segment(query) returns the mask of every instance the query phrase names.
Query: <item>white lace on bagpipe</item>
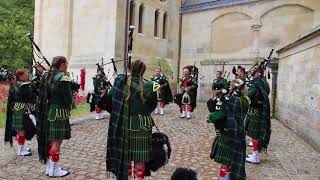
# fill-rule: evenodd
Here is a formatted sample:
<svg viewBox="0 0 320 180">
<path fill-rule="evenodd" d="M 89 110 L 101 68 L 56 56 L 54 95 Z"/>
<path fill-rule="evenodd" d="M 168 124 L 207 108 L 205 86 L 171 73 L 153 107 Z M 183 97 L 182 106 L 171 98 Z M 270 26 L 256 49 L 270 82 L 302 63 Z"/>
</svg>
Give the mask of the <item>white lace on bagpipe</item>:
<svg viewBox="0 0 320 180">
<path fill-rule="evenodd" d="M 261 68 L 262 68 L 264 72 L 266 68 L 269 67 L 272 55 L 274 51 L 274 49 L 272 49 L 268 57 L 263 60 L 264 61 L 259 62 L 259 61 L 251 67 L 249 71 L 246 73 L 245 82 L 242 82 L 244 81 L 238 79 L 235 83 L 234 81 L 234 87 L 230 90 L 229 91 L 226 89 L 222 89 L 222 95 L 215 100 L 217 100 L 215 109 L 218 111 L 221 110 L 222 104 L 229 100 L 231 96 L 236 96 L 240 94 L 241 92 L 241 90 L 246 84 L 249 88 L 251 85 L 254 77 L 253 76 L 253 75 L 257 70 Z"/>
<path fill-rule="evenodd" d="M 14 78 L 14 73 L 8 70 L 1 67 L 0 68 L 0 82 L 6 81 L 9 80 L 13 80 Z"/>
<path fill-rule="evenodd" d="M 262 61 L 259 61 L 251 67 L 249 71 L 246 72 L 246 75 L 245 80 L 246 80 L 245 84 L 249 87 L 250 87 L 254 78 L 254 74 L 258 69 L 262 69 L 265 73 L 266 67 L 267 69 L 270 65 L 271 60 L 273 52 L 274 52 L 274 50 L 273 48 L 269 54 L 269 56 Z M 268 79 L 270 79 L 270 74 L 268 71 Z"/>
</svg>

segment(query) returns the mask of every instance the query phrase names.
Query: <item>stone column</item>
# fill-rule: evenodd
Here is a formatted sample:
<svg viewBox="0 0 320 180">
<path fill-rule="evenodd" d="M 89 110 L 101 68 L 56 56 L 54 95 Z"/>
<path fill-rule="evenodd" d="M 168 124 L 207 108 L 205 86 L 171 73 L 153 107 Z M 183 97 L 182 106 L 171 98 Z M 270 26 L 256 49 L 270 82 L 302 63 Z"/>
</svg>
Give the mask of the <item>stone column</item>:
<svg viewBox="0 0 320 180">
<path fill-rule="evenodd" d="M 270 108 L 271 112 L 271 116 L 274 117 L 275 111 L 275 106 L 277 91 L 277 84 L 278 68 L 279 63 L 278 65 L 278 63 L 279 59 L 277 58 L 273 58 L 271 61 L 270 66 L 272 75 L 272 79 L 271 96 L 270 104 L 271 110 Z"/>
<path fill-rule="evenodd" d="M 41 47 L 42 47 L 41 40 L 42 24 L 42 17 L 43 13 L 42 11 L 44 2 L 40 0 L 36 0 L 35 2 L 34 25 L 33 37 L 35 42 Z"/>
<path fill-rule="evenodd" d="M 73 25 L 74 9 L 74 0 L 70 0 L 68 6 L 69 6 L 68 9 L 68 14 L 69 12 L 68 17 L 69 15 L 68 22 L 68 36 L 67 34 L 68 38 L 67 47 L 68 48 L 67 53 L 67 59 L 70 60 L 72 55 L 72 47 L 73 43 L 72 45 L 73 35 Z"/>
<path fill-rule="evenodd" d="M 259 49 L 260 33 L 260 29 L 261 25 L 257 23 L 256 23 L 251 26 L 251 27 L 253 31 L 253 46 L 252 53 L 253 57 L 257 57 L 255 58 L 259 57 L 260 50 Z"/>
</svg>

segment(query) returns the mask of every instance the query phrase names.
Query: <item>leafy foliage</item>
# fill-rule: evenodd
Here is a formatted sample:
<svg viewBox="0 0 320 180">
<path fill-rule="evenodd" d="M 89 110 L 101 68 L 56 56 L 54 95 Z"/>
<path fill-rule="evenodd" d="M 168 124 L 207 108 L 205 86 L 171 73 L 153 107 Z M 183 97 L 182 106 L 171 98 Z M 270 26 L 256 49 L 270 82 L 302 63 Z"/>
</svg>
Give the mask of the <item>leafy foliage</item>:
<svg viewBox="0 0 320 180">
<path fill-rule="evenodd" d="M 0 66 L 13 70 L 19 67 L 31 68 L 32 63 L 31 58 L 31 45 L 26 35 L 27 33 L 32 32 L 33 28 L 34 10 L 34 0 L 0 0 Z"/>
<path fill-rule="evenodd" d="M 147 69 L 150 70 L 145 73 L 149 76 L 145 76 L 145 77 L 149 77 L 154 74 L 154 69 L 157 67 L 161 67 L 161 73 L 165 75 L 168 79 L 170 81 L 172 80 L 173 76 L 173 72 L 169 63 L 166 59 L 162 58 L 160 59 L 156 59 L 151 62 L 153 62 L 152 64 L 148 64 L 147 67 Z M 149 74 L 150 72 L 150 76 Z"/>
</svg>

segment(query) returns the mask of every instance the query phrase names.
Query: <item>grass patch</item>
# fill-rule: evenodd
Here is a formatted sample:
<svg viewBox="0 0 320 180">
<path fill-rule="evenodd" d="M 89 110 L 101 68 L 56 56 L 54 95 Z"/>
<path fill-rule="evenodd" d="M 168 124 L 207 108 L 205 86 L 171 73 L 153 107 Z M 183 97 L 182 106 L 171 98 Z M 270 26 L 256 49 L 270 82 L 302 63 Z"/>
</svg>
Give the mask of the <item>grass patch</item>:
<svg viewBox="0 0 320 180">
<path fill-rule="evenodd" d="M 74 117 L 78 117 L 84 114 L 86 114 L 90 113 L 90 104 L 86 103 L 87 102 L 84 102 L 80 103 L 78 106 L 77 104 L 77 108 L 72 110 L 71 113 L 71 118 Z"/>
<path fill-rule="evenodd" d="M 6 116 L 4 112 L 3 114 L 1 111 L 0 116 L 0 128 L 4 128 L 5 126 L 5 120 Z"/>
<path fill-rule="evenodd" d="M 0 128 L 4 128 L 5 126 L 6 117 L 6 113 L 1 111 L 1 109 L 5 108 L 6 106 L 5 102 L 1 101 L 0 102 Z"/>
<path fill-rule="evenodd" d="M 78 117 L 82 115 L 90 113 L 90 105 L 88 103 L 84 102 L 78 105 L 76 109 L 72 110 L 71 114 L 72 114 L 71 118 L 74 117 Z M 0 112 L 0 128 L 4 128 L 5 127 L 6 113 L 4 112 Z M 6 104 L 4 102 L 0 102 L 0 109 L 4 108 L 5 106 L 6 108 Z"/>
</svg>

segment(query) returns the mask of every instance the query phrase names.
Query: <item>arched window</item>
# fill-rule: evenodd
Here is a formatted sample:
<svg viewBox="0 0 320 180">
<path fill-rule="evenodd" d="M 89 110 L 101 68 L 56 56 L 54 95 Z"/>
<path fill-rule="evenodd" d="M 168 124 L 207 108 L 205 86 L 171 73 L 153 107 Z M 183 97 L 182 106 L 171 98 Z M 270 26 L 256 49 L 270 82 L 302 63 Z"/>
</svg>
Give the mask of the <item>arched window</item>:
<svg viewBox="0 0 320 180">
<path fill-rule="evenodd" d="M 154 28 L 154 35 L 155 37 L 159 37 L 158 27 L 160 26 L 158 26 L 159 22 L 159 10 L 156 10 L 155 13 Z"/>
<path fill-rule="evenodd" d="M 143 33 L 143 22 L 144 10 L 144 6 L 142 3 L 139 8 L 139 22 L 138 31 L 139 33 Z"/>
<path fill-rule="evenodd" d="M 130 4 L 130 13 L 129 22 L 130 26 L 135 24 L 135 5 L 134 1 L 131 1 Z"/>
<path fill-rule="evenodd" d="M 166 39 L 167 27 L 167 13 L 164 13 L 163 18 L 163 22 L 162 37 L 164 39 Z"/>
</svg>

